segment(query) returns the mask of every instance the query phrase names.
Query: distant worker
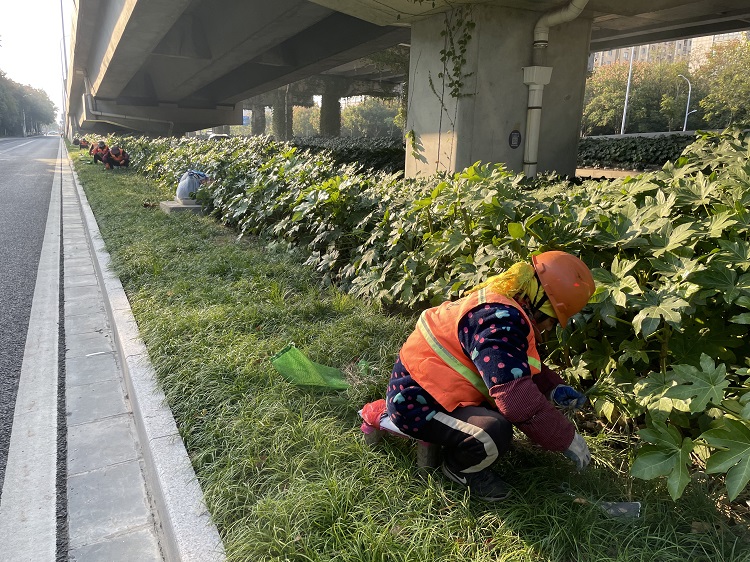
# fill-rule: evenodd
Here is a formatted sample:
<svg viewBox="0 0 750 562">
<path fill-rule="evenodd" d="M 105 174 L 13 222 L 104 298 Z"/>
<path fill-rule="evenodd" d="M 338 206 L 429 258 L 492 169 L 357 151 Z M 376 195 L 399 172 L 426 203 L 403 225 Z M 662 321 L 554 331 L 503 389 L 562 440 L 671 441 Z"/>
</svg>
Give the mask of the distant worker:
<svg viewBox="0 0 750 562">
<path fill-rule="evenodd" d="M 92 146 L 89 153 L 93 156 L 93 162 L 104 162 L 104 158 L 109 152 L 109 148 L 104 140 L 100 140 L 97 144 Z"/>
<path fill-rule="evenodd" d="M 201 186 L 209 182 L 210 180 L 209 176 L 203 172 L 195 170 L 189 170 L 180 178 L 176 194 L 177 199 L 184 200 L 188 200 L 197 193 Z"/>
<path fill-rule="evenodd" d="M 105 165 L 105 169 L 122 168 L 126 168 L 129 166 L 130 156 L 126 151 L 118 146 L 113 146 L 103 157 L 103 161 Z"/>
<path fill-rule="evenodd" d="M 84 138 L 81 138 L 78 144 L 79 146 L 79 150 L 90 150 L 90 144 L 88 140 Z"/>
</svg>

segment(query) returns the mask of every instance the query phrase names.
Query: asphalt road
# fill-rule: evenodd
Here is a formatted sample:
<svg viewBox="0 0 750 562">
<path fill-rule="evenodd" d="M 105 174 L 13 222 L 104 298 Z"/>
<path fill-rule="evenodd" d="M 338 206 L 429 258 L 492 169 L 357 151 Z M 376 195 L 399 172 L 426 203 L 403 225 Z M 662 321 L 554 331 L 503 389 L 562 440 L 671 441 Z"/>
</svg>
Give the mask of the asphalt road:
<svg viewBox="0 0 750 562">
<path fill-rule="evenodd" d="M 15 403 L 39 261 L 47 217 L 60 137 L 36 137 L 34 138 L 0 139 L 0 490 L 4 481 Z"/>
</svg>

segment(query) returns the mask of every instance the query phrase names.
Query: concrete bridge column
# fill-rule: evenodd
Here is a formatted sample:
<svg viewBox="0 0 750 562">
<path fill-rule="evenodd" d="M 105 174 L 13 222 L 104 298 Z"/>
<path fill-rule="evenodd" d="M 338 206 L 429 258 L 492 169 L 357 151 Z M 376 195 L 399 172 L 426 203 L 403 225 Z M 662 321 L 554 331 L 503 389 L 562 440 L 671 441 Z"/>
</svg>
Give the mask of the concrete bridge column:
<svg viewBox="0 0 750 562">
<path fill-rule="evenodd" d="M 458 171 L 476 162 L 502 162 L 515 171 L 523 171 L 529 87 L 525 82 L 524 67 L 532 66 L 533 30 L 542 13 L 487 5 L 474 5 L 412 23 L 412 31 L 407 126 L 406 175 L 434 174 L 437 170 Z M 538 152 L 538 171 L 553 170 L 563 174 L 573 174 L 575 170 L 586 73 L 591 20 L 580 17 L 550 30 L 545 66 L 552 68 L 550 82 L 535 99 L 543 99 Z M 441 62 L 441 50 L 456 51 L 449 43 L 452 34 L 455 43 L 464 35 L 456 22 L 462 18 L 475 24 L 463 56 L 466 60 L 457 73 L 451 64 Z M 450 94 L 452 76 L 462 83 L 458 97 Z"/>
<path fill-rule="evenodd" d="M 344 81 L 333 77 L 324 77 L 323 87 L 321 99 L 320 120 L 320 135 L 326 137 L 338 137 L 341 133 L 341 108 L 340 99 L 346 95 L 347 88 L 348 84 Z"/>
<path fill-rule="evenodd" d="M 320 121 L 320 134 L 324 137 L 338 137 L 341 133 L 341 109 L 340 98 L 337 92 L 323 93 L 321 98 Z"/>
<path fill-rule="evenodd" d="M 293 108 L 292 99 L 289 90 L 289 86 L 277 90 L 273 104 L 272 121 L 273 134 L 277 140 L 290 140 L 293 136 Z"/>
<path fill-rule="evenodd" d="M 266 128 L 266 124 L 265 105 L 256 104 L 251 107 L 251 131 L 252 135 L 261 135 L 265 134 Z"/>
</svg>

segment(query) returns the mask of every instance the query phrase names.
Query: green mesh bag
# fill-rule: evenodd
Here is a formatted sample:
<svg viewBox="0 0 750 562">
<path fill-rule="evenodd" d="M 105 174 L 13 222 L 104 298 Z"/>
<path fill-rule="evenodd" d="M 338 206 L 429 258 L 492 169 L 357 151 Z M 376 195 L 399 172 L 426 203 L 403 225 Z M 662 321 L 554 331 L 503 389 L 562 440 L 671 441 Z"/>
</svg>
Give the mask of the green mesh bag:
<svg viewBox="0 0 750 562">
<path fill-rule="evenodd" d="M 318 364 L 310 360 L 291 343 L 272 357 L 271 361 L 276 370 L 290 382 L 303 386 L 310 386 L 323 387 L 336 390 L 345 390 L 349 386 L 343 377 L 343 373 L 338 369 Z"/>
</svg>

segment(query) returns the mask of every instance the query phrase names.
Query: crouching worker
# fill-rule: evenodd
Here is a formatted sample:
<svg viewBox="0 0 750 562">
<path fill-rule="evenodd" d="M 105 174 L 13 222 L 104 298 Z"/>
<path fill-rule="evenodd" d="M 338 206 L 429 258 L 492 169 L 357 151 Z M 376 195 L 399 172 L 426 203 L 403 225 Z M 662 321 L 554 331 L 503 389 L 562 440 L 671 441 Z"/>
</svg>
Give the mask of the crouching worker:
<svg viewBox="0 0 750 562">
<path fill-rule="evenodd" d="M 176 198 L 180 200 L 188 200 L 197 193 L 201 186 L 211 181 L 210 180 L 209 176 L 203 172 L 195 170 L 189 170 L 182 175 L 179 181 L 176 194 Z"/>
<path fill-rule="evenodd" d="M 107 156 L 109 152 L 109 148 L 105 141 L 101 140 L 96 144 L 91 146 L 89 153 L 93 156 L 93 163 L 102 162 L 104 161 L 105 156 Z"/>
<path fill-rule="evenodd" d="M 566 384 L 556 373 L 542 364 L 536 347 L 542 333 L 553 329 L 558 322 L 563 326 L 587 304 L 596 287 L 590 269 L 578 258 L 565 252 L 551 251 L 534 256 L 531 264 L 520 262 L 474 288 L 465 297 L 424 311 L 414 331 L 402 347 L 387 388 L 386 407 L 391 420 L 402 432 L 417 439 L 442 446 L 443 458 L 442 472 L 451 480 L 469 488 L 473 497 L 488 501 L 499 501 L 510 495 L 510 487 L 490 468 L 510 447 L 514 425 L 544 449 L 564 453 L 581 471 L 591 462 L 588 447 L 571 422 L 555 407 L 580 408 L 586 401 L 586 397 Z"/>
<path fill-rule="evenodd" d="M 121 168 L 128 168 L 130 158 L 128 153 L 123 149 L 118 146 L 113 146 L 109 151 L 102 159 L 106 169 Z"/>
</svg>

